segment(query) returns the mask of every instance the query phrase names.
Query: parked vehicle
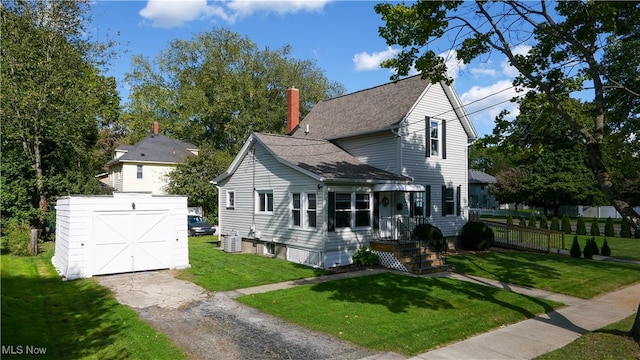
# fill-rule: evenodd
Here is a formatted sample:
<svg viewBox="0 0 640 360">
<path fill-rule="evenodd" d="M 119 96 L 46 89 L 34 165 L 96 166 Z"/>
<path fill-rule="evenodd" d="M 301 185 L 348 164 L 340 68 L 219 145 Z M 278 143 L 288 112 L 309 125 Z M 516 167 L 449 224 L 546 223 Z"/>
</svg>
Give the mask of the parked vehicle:
<svg viewBox="0 0 640 360">
<path fill-rule="evenodd" d="M 196 215 L 188 215 L 188 228 L 189 236 L 204 235 L 214 235 L 217 229 L 210 223 L 200 216 Z"/>
</svg>

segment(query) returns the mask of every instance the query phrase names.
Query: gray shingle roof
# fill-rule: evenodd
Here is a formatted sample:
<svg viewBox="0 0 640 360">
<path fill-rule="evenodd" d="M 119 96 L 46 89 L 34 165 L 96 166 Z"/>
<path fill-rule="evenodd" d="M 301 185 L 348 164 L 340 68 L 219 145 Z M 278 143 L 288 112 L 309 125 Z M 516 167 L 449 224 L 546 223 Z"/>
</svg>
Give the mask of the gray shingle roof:
<svg viewBox="0 0 640 360">
<path fill-rule="evenodd" d="M 469 170 L 468 181 L 469 183 L 488 184 L 496 183 L 497 182 L 496 178 L 490 175 L 480 171 L 474 170 Z"/>
<path fill-rule="evenodd" d="M 389 128 L 399 124 L 408 113 L 429 84 L 429 80 L 421 79 L 420 74 L 394 82 L 392 82 L 320 102 L 316 104 L 309 114 L 301 121 L 299 127 L 292 135 L 296 137 L 309 137 L 328 140 Z M 305 134 L 307 124 L 309 127 L 309 135 Z"/>
<path fill-rule="evenodd" d="M 277 157 L 293 165 L 311 172 L 326 179 L 355 179 L 379 181 L 396 181 L 409 182 L 410 178 L 389 172 L 364 164 L 337 146 L 328 141 L 320 139 L 305 139 L 286 136 L 260 133 L 253 134 Z"/>
<path fill-rule="evenodd" d="M 150 162 L 173 163 L 183 163 L 188 157 L 194 155 L 187 149 L 197 149 L 197 147 L 189 143 L 184 142 L 180 140 L 174 140 L 159 134 L 152 134 L 133 146 L 129 145 L 123 145 L 118 147 L 119 150 L 127 150 L 127 152 L 120 157 L 112 160 L 106 164 L 109 165 L 120 162 L 134 162 L 139 161 Z"/>
</svg>

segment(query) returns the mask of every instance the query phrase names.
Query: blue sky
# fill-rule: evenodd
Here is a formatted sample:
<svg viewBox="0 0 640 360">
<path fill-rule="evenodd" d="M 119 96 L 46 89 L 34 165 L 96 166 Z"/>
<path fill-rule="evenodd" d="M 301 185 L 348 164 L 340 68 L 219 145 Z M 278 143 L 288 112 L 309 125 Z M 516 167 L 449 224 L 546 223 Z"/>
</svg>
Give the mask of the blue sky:
<svg viewBox="0 0 640 360">
<path fill-rule="evenodd" d="M 91 6 L 92 22 L 90 32 L 98 39 L 108 36 L 119 40 L 121 55 L 108 64 L 108 75 L 115 76 L 123 102 L 128 101 L 128 92 L 123 75 L 130 70 L 130 60 L 133 55 L 143 55 L 153 60 L 174 39 L 192 39 L 195 34 L 222 27 L 247 37 L 261 48 L 276 49 L 290 44 L 293 58 L 313 59 L 329 80 L 342 83 L 349 93 L 389 82 L 390 70 L 381 68 L 379 64 L 399 51 L 398 47 L 389 47 L 378 34 L 378 27 L 385 24 L 373 8 L 378 1 L 332 1 L 326 0 L 310 1 L 254 1 L 238 0 L 222 1 L 188 0 L 109 1 L 97 0 Z M 502 109 L 509 109 L 513 115 L 517 114 L 517 106 L 506 101 L 516 95 L 511 83 L 515 73 L 501 54 L 495 54 L 476 63 L 459 64 L 450 50 L 451 44 L 444 38 L 432 45 L 448 60 L 450 74 L 455 79 L 454 86 L 480 136 L 492 132 L 495 117 Z"/>
</svg>

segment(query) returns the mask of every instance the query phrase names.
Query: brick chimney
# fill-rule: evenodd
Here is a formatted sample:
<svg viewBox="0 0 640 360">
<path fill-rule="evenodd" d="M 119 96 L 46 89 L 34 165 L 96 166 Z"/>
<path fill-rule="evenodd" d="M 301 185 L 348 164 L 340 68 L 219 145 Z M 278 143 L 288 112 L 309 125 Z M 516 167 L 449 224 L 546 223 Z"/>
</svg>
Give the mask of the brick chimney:
<svg viewBox="0 0 640 360">
<path fill-rule="evenodd" d="M 157 135 L 159 132 L 159 125 L 157 121 L 154 121 L 153 126 L 153 134 Z"/>
<path fill-rule="evenodd" d="M 291 134 L 293 130 L 297 127 L 300 121 L 299 98 L 299 90 L 294 87 L 287 90 L 287 134 Z"/>
</svg>

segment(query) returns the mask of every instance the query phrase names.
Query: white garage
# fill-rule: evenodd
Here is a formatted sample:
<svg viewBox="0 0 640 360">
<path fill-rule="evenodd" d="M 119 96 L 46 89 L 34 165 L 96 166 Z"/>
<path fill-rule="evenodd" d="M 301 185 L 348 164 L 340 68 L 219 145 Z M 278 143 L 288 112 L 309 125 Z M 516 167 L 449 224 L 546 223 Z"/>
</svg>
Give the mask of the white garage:
<svg viewBox="0 0 640 360">
<path fill-rule="evenodd" d="M 188 252 L 187 209 L 187 198 L 182 196 L 155 196 L 145 193 L 116 193 L 112 196 L 67 196 L 59 199 L 56 206 L 56 235 L 55 252 L 52 261 L 58 272 L 66 279 L 86 278 L 98 275 L 161 269 L 179 269 L 189 267 Z"/>
</svg>

